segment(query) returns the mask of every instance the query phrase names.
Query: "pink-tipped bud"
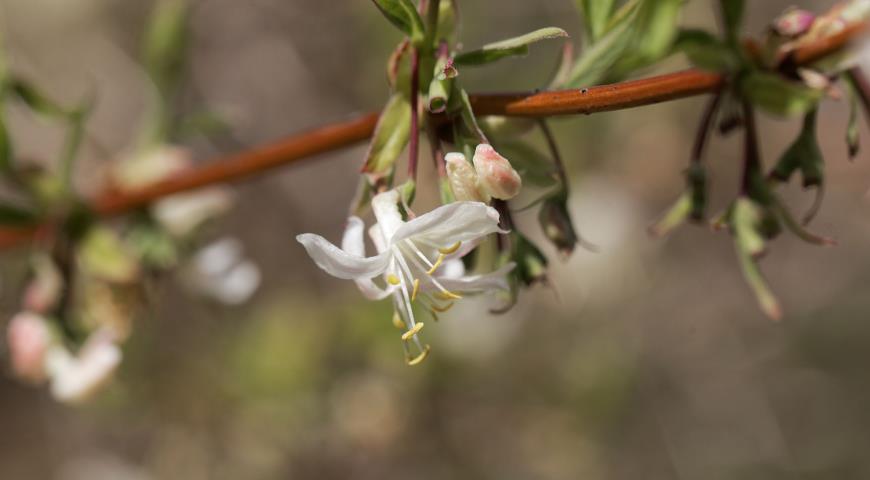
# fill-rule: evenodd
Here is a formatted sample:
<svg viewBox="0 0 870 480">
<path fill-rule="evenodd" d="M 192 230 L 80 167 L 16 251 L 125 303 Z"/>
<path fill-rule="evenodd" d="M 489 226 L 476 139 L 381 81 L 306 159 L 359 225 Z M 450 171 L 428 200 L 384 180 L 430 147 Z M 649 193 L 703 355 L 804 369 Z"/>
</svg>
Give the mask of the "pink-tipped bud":
<svg viewBox="0 0 870 480">
<path fill-rule="evenodd" d="M 46 257 L 38 257 L 34 262 L 34 276 L 24 292 L 23 305 L 25 309 L 38 313 L 46 313 L 52 309 L 56 305 L 60 298 L 64 283 L 61 275 L 53 261 Z"/>
<path fill-rule="evenodd" d="M 478 176 L 471 164 L 466 159 L 464 154 L 456 152 L 452 152 L 445 155 L 445 159 L 446 167 L 449 183 L 455 199 L 459 201 L 472 201 L 487 202 L 488 198 L 483 195 L 478 187 Z"/>
<path fill-rule="evenodd" d="M 45 319 L 39 315 L 28 312 L 20 312 L 13 317 L 9 324 L 7 334 L 7 340 L 11 358 L 12 368 L 16 376 L 24 380 L 36 383 L 44 381 L 47 377 L 45 366 L 46 354 L 52 342 L 52 336 Z"/>
<path fill-rule="evenodd" d="M 812 26 L 816 19 L 815 15 L 809 11 L 793 8 L 784 13 L 773 22 L 773 29 L 780 35 L 788 37 L 796 37 L 808 32 Z"/>
<path fill-rule="evenodd" d="M 513 168 L 508 160 L 497 152 L 488 144 L 478 144 L 473 159 L 473 164 L 478 176 L 478 183 L 483 190 L 491 196 L 498 199 L 507 200 L 517 195 L 522 185 L 521 177 Z"/>
</svg>

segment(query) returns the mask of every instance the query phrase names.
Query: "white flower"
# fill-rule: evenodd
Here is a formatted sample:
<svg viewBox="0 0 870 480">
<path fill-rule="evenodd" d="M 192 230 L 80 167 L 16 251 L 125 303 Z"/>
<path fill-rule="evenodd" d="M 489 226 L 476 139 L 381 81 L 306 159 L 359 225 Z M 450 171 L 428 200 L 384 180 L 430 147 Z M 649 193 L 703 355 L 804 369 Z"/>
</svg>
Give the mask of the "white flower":
<svg viewBox="0 0 870 480">
<path fill-rule="evenodd" d="M 120 349 L 115 343 L 114 336 L 106 330 L 98 330 L 91 334 L 75 357 L 64 347 L 58 344 L 49 350 L 46 361 L 46 367 L 51 379 L 51 393 L 59 401 L 69 403 L 78 403 L 88 399 L 110 380 L 114 372 L 120 363 L 122 355 Z"/>
<path fill-rule="evenodd" d="M 231 238 L 223 238 L 210 244 L 198 252 L 192 260 L 191 268 L 188 272 L 187 280 L 194 289 L 225 304 L 238 305 L 248 300 L 255 292 L 259 286 L 261 279 L 260 271 L 256 264 L 244 257 L 241 241 Z"/>
<path fill-rule="evenodd" d="M 338 278 L 354 280 L 366 298 L 377 300 L 392 296 L 394 307 L 394 323 L 405 331 L 402 336 L 408 363 L 412 365 L 420 362 L 428 355 L 429 347 L 421 344 L 418 335 L 424 324 L 416 320 L 412 305 L 418 300 L 433 316 L 450 308 L 455 300 L 462 298 L 460 293 L 475 293 L 508 288 L 505 276 L 514 266 L 510 264 L 495 272 L 483 275 L 466 276 L 460 258 L 474 248 L 480 239 L 492 233 L 499 232 L 499 213 L 481 202 L 460 201 L 445 205 L 405 223 L 398 209 L 399 193 L 392 190 L 376 195 L 371 202 L 377 222 L 368 232 L 378 251 L 377 255 L 366 258 L 363 235 L 364 223 L 356 216 L 348 220 L 341 249 L 315 234 L 303 234 L 296 237 L 320 268 Z M 385 281 L 383 286 L 377 285 L 373 279 L 380 276 Z M 409 349 L 413 345 L 420 352 L 412 357 Z"/>
</svg>

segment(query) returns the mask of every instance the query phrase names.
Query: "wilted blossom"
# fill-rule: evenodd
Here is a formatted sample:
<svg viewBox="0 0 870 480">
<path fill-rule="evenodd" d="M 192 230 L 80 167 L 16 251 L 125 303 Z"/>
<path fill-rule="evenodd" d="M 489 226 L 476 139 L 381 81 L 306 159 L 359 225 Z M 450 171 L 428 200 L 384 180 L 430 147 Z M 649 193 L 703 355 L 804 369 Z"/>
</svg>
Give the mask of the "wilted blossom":
<svg viewBox="0 0 870 480">
<path fill-rule="evenodd" d="M 407 362 L 411 365 L 419 363 L 428 356 L 429 346 L 421 343 L 418 335 L 424 326 L 414 313 L 415 302 L 434 316 L 449 309 L 464 294 L 508 289 L 506 275 L 515 265 L 510 264 L 490 274 L 478 275 L 466 275 L 460 258 L 477 245 L 480 240 L 491 233 L 500 232 L 498 211 L 480 202 L 456 201 L 405 222 L 398 208 L 399 194 L 395 189 L 374 196 L 372 206 L 377 222 L 368 232 L 378 252 L 375 256 L 367 257 L 365 251 L 363 221 L 356 216 L 349 219 L 340 248 L 316 234 L 303 234 L 296 237 L 318 266 L 328 273 L 338 278 L 354 280 L 363 294 L 369 299 L 378 300 L 391 297 L 394 305 L 393 323 L 404 331 L 402 337 Z M 382 286 L 375 283 L 375 277 L 383 278 Z M 411 354 L 411 346 L 417 350 L 417 354 Z"/>
<path fill-rule="evenodd" d="M 492 198 L 507 200 L 517 195 L 522 185 L 521 179 L 519 175 L 507 159 L 496 152 L 492 146 L 487 144 L 480 144 L 476 148 L 472 161 L 473 165 L 468 163 L 463 153 L 453 152 L 449 153 L 444 157 L 451 189 L 456 199 L 462 201 L 476 201 L 487 202 Z"/>
<path fill-rule="evenodd" d="M 54 341 L 51 330 L 45 318 L 38 314 L 30 312 L 20 312 L 13 317 L 8 326 L 7 339 L 13 371 L 16 376 L 24 380 L 36 383 L 44 381 L 47 377 L 45 366 L 45 360 L 46 354 Z"/>
<path fill-rule="evenodd" d="M 51 394 L 59 401 L 67 403 L 79 403 L 88 399 L 92 396 L 111 379 L 121 360 L 122 354 L 120 349 L 115 342 L 114 336 L 109 330 L 99 329 L 90 334 L 86 342 L 75 355 L 61 345 L 54 345 L 48 352 L 46 359 L 46 369 L 51 379 Z"/>
</svg>

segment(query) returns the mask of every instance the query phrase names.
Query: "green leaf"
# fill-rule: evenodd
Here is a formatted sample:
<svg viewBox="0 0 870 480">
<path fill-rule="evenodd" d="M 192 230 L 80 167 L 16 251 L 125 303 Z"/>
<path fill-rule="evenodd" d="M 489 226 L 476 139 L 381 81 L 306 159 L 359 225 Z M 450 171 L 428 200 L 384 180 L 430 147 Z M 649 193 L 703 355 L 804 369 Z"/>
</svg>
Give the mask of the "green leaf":
<svg viewBox="0 0 870 480">
<path fill-rule="evenodd" d="M 618 23 L 611 27 L 607 34 L 603 37 L 590 48 L 586 50 L 576 62 L 564 86 L 577 88 L 596 84 L 608 75 L 609 71 L 620 59 L 631 44 L 634 37 L 633 24 L 638 10 L 635 8 L 622 18 Z"/>
<path fill-rule="evenodd" d="M 848 152 L 850 160 L 856 156 L 860 148 L 859 125 L 858 119 L 859 103 L 859 98 L 857 90 L 849 75 L 842 75 L 843 83 L 846 85 L 849 97 L 849 112 L 848 123 L 846 131 L 846 141 L 848 148 Z"/>
<path fill-rule="evenodd" d="M 455 59 L 456 65 L 480 65 L 493 62 L 502 58 L 513 56 L 523 56 L 528 54 L 528 45 L 544 40 L 558 38 L 568 38 L 568 33 L 558 27 L 547 27 L 516 37 L 493 43 L 486 45 L 479 49 L 468 52 L 458 55 Z"/>
<path fill-rule="evenodd" d="M 639 8 L 633 31 L 634 37 L 632 46 L 627 52 L 626 57 L 620 60 L 619 71 L 620 77 L 632 72 L 637 69 L 656 62 L 671 52 L 673 43 L 678 33 L 678 23 L 683 4 L 683 0 L 645 0 Z"/>
<path fill-rule="evenodd" d="M 585 32 L 590 44 L 596 42 L 605 32 L 613 11 L 615 4 L 615 0 L 575 0 L 575 4 L 583 16 Z"/>
<path fill-rule="evenodd" d="M 382 177 L 389 173 L 398 158 L 401 154 L 408 142 L 410 133 L 410 120 L 411 116 L 410 103 L 402 93 L 396 93 L 389 100 L 380 117 L 368 150 L 364 166 L 362 171 L 375 177 Z"/>
<path fill-rule="evenodd" d="M 35 224 L 39 218 L 37 214 L 31 210 L 19 206 L 8 204 L 2 204 L 0 207 L 0 225 L 7 226 L 20 227 L 29 226 Z"/>
<path fill-rule="evenodd" d="M 782 316 L 782 309 L 776 297 L 768 285 L 753 256 L 742 248 L 737 241 L 736 246 L 738 259 L 746 282 L 753 292 L 760 308 L 767 316 L 773 320 L 779 320 Z"/>
<path fill-rule="evenodd" d="M 815 108 L 825 92 L 810 88 L 801 83 L 786 79 L 776 74 L 758 71 L 754 71 L 745 76 L 740 83 L 741 92 L 751 103 L 771 113 L 784 116 L 791 116 L 806 113 Z"/>
<path fill-rule="evenodd" d="M 720 0 L 720 6 L 725 29 L 726 37 L 731 44 L 735 46 L 739 43 L 739 31 L 745 11 L 745 0 Z"/>
<path fill-rule="evenodd" d="M 816 111 L 814 110 L 806 114 L 800 134 L 784 153 L 772 171 L 772 177 L 780 181 L 787 182 L 796 170 L 801 170 L 804 187 L 821 185 L 823 178 L 823 155 L 817 141 L 816 130 Z"/>
<path fill-rule="evenodd" d="M 187 24 L 189 12 L 188 0 L 159 0 L 154 8 L 145 31 L 143 50 L 143 58 L 146 69 L 162 94 L 166 96 L 176 84 L 182 72 L 188 40 L 188 33 Z"/>
<path fill-rule="evenodd" d="M 684 223 L 692 211 L 692 199 L 690 193 L 683 193 L 668 211 L 662 216 L 660 220 L 648 228 L 649 234 L 655 237 L 659 237 L 667 235 L 676 228 Z"/>
<path fill-rule="evenodd" d="M 12 93 L 16 96 L 35 112 L 46 117 L 51 118 L 65 117 L 69 115 L 68 110 L 44 95 L 33 85 L 19 78 L 11 79 L 10 86 Z"/>
<path fill-rule="evenodd" d="M 387 19 L 408 36 L 415 45 L 419 46 L 425 37 L 425 28 L 422 20 L 415 6 L 411 0 L 373 0 L 375 5 Z"/>
<path fill-rule="evenodd" d="M 9 131 L 6 125 L 5 114 L 4 112 L 0 111 L 0 172 L 8 174 L 12 172 L 13 168 L 13 155 L 12 140 L 10 136 Z M 0 99 L 0 110 L 3 106 L 3 102 Z"/>
<path fill-rule="evenodd" d="M 732 70 L 740 64 L 732 50 L 711 34 L 702 30 L 686 29 L 679 32 L 674 43 L 674 50 L 684 53 L 693 66 L 701 69 L 720 72 L 726 72 Z"/>
</svg>

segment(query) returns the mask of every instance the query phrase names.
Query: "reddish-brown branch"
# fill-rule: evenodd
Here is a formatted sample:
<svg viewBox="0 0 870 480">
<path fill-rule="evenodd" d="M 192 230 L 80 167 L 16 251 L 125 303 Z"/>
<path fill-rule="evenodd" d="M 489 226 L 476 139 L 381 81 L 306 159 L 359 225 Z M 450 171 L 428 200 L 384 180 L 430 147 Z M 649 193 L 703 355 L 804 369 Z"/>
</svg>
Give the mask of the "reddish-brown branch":
<svg viewBox="0 0 870 480">
<path fill-rule="evenodd" d="M 146 205 L 166 196 L 207 186 L 241 180 L 274 168 L 291 164 L 318 154 L 334 151 L 367 139 L 373 132 L 378 114 L 369 113 L 347 121 L 328 125 L 295 135 L 248 151 L 216 160 L 169 179 L 139 190 L 123 192 L 108 192 L 96 197 L 91 204 L 93 211 L 100 216 L 118 215 Z M 525 93 L 480 94 L 470 96 L 476 114 L 534 117 L 540 118 L 559 115 L 586 114 L 638 107 L 717 91 L 725 82 L 723 75 L 695 70 L 688 70 L 680 72 L 614 84 L 580 89 Z M 846 29 L 841 33 L 801 47 L 793 52 L 789 57 L 794 64 L 806 64 L 840 49 L 868 28 L 866 23 Z M 39 232 L 52 230 L 49 224 L 27 229 L 0 229 L 0 249 L 18 244 L 29 239 Z"/>
</svg>

